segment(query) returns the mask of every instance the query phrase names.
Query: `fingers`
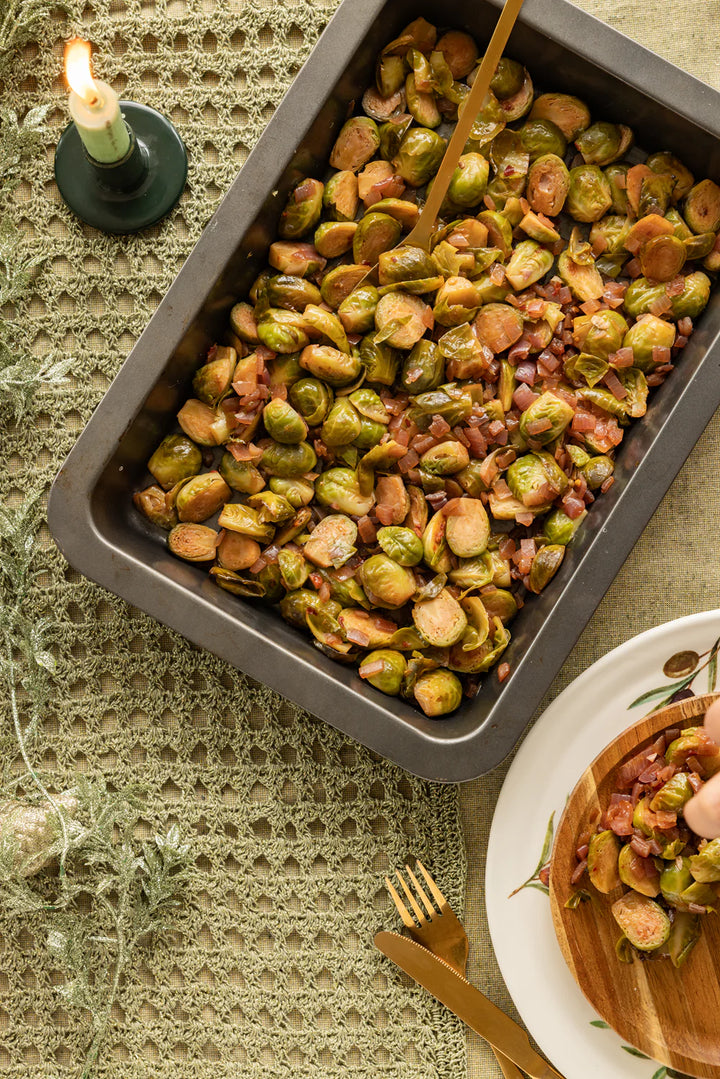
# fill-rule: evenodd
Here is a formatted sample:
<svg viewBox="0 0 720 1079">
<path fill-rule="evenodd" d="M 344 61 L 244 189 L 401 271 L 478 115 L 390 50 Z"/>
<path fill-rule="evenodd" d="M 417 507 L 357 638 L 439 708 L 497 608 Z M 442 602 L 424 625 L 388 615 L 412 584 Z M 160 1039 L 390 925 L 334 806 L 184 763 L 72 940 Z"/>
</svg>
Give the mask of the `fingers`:
<svg viewBox="0 0 720 1079">
<path fill-rule="evenodd" d="M 704 725 L 711 738 L 716 742 L 720 743 L 720 697 L 708 708 L 705 716 Z"/>
<path fill-rule="evenodd" d="M 683 814 L 686 822 L 693 832 L 708 839 L 713 839 L 720 836 L 720 773 L 706 782 L 699 792 L 683 807 Z M 720 720 L 720 710 L 716 714 L 716 722 Z"/>
</svg>

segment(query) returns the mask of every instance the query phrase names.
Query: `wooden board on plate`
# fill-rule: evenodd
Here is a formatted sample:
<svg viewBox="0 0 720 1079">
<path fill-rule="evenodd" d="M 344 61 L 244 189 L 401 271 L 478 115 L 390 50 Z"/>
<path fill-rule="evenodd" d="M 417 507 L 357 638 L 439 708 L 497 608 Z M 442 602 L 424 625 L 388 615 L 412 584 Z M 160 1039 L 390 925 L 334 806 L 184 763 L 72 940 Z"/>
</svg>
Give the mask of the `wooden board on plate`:
<svg viewBox="0 0 720 1079">
<path fill-rule="evenodd" d="M 720 914 L 703 915 L 701 938 L 682 967 L 677 970 L 668 959 L 620 963 L 614 948 L 621 934 L 609 908 L 625 889 L 603 896 L 590 886 L 585 878 L 573 886 L 569 880 L 577 864 L 575 851 L 595 812 L 609 804 L 618 767 L 666 728 L 696 726 L 716 695 L 708 695 L 681 700 L 641 720 L 608 745 L 584 773 L 569 798 L 556 835 L 550 872 L 550 895 L 554 927 L 565 961 L 586 997 L 604 1020 L 628 1043 L 663 1064 L 701 1079 L 720 1079 Z M 576 909 L 566 909 L 565 903 L 577 886 L 593 892 L 592 901 L 581 902 Z"/>
</svg>

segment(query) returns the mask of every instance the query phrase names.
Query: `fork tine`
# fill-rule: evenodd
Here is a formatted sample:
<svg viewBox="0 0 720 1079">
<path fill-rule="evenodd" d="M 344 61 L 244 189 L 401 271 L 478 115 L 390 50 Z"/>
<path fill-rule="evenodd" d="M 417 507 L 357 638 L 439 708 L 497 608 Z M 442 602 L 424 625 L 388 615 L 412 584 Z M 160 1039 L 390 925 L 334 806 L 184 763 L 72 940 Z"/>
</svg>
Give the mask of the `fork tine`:
<svg viewBox="0 0 720 1079">
<path fill-rule="evenodd" d="M 437 915 L 437 911 L 433 907 L 432 903 L 422 887 L 416 876 L 407 864 L 405 867 L 406 871 L 410 877 L 412 882 L 426 909 L 428 917 L 430 920 Z"/>
<path fill-rule="evenodd" d="M 406 927 L 412 930 L 416 930 L 417 926 L 390 879 L 385 876 L 385 883 L 387 888 Z"/>
<path fill-rule="evenodd" d="M 415 914 L 419 921 L 421 926 L 426 925 L 428 920 L 408 886 L 400 871 L 396 870 L 396 875 Z"/>
<path fill-rule="evenodd" d="M 420 861 L 416 859 L 416 866 L 421 872 L 436 902 L 440 908 L 449 907 L 449 904 L 437 886 L 434 880 Z"/>
</svg>

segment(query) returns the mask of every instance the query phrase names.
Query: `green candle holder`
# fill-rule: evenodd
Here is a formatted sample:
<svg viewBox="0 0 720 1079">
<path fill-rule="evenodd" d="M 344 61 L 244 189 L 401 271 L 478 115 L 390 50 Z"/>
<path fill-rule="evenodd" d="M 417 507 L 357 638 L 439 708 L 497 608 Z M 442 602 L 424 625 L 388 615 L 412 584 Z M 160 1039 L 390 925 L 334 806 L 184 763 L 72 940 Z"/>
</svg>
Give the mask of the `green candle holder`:
<svg viewBox="0 0 720 1079">
<path fill-rule="evenodd" d="M 123 234 L 135 232 L 154 224 L 167 214 L 177 202 L 185 186 L 187 175 L 187 151 L 179 135 L 169 120 L 155 110 L 137 103 L 121 101 L 120 108 L 131 135 L 130 148 L 122 161 L 109 164 L 97 162 L 86 152 L 74 121 L 66 127 L 59 140 L 55 156 L 55 178 L 63 199 L 80 219 L 104 232 Z"/>
</svg>

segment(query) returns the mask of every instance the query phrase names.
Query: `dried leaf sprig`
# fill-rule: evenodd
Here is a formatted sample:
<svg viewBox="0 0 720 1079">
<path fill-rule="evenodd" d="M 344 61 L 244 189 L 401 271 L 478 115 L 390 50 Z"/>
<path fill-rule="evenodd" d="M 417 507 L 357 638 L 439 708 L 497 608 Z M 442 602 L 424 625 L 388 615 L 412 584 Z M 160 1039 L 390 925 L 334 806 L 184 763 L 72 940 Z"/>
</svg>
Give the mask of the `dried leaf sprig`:
<svg viewBox="0 0 720 1079">
<path fill-rule="evenodd" d="M 51 783 L 33 764 L 29 747 L 47 704 L 55 664 L 51 621 L 34 617 L 33 604 L 39 529 L 42 518 L 40 491 L 16 508 L 0 507 L 0 670 L 6 683 L 16 747 L 6 760 L 20 752 L 26 771 L 13 776 L 9 762 L 0 791 L 0 899 L 7 914 L 21 922 L 40 915 L 46 923 L 46 939 L 53 963 L 64 971 L 66 981 L 58 990 L 67 1004 L 85 1010 L 90 1016 L 89 1046 L 79 1074 L 88 1079 L 100 1053 L 124 972 L 130 967 L 138 947 L 171 928 L 173 911 L 179 906 L 193 860 L 191 845 L 182 839 L 176 824 L 142 842 L 134 834 L 143 803 L 139 788 L 114 791 L 100 778 L 77 777 L 70 792 L 50 793 Z M 48 867 L 57 862 L 57 872 Z"/>
</svg>

